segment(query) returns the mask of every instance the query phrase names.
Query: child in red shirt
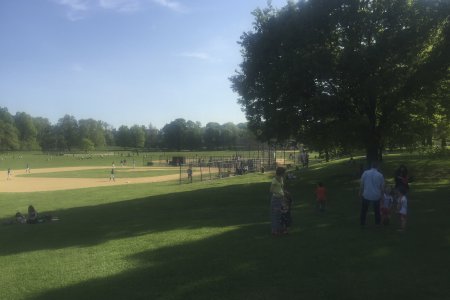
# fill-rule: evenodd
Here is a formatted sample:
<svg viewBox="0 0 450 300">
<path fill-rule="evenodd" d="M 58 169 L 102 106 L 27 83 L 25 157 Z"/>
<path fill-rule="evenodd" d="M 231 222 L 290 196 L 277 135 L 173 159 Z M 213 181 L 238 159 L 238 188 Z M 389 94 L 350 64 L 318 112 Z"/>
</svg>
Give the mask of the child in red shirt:
<svg viewBox="0 0 450 300">
<path fill-rule="evenodd" d="M 326 203 L 326 190 L 321 181 L 317 185 L 315 192 L 316 196 L 317 203 L 317 207 L 319 211 L 323 212 L 325 211 Z"/>
</svg>

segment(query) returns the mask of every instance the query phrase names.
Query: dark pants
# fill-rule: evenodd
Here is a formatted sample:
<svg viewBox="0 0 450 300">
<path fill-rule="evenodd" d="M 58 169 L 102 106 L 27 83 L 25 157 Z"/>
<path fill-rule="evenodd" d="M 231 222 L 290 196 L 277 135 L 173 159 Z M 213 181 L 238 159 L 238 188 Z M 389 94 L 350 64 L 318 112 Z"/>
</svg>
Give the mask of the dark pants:
<svg viewBox="0 0 450 300">
<path fill-rule="evenodd" d="M 366 223 L 366 218 L 368 209 L 370 204 L 372 204 L 375 216 L 375 225 L 379 225 L 381 220 L 380 211 L 380 200 L 373 201 L 362 198 L 362 202 L 360 218 L 360 223 L 363 227 Z"/>
</svg>

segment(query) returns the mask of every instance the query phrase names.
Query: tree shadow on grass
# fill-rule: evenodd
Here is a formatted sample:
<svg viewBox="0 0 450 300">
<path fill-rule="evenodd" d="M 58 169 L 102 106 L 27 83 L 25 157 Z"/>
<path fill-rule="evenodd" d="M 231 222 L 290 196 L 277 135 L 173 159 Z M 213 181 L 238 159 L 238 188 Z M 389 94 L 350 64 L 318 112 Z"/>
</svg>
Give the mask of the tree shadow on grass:
<svg viewBox="0 0 450 300">
<path fill-rule="evenodd" d="M 217 225 L 243 224 L 230 231 L 203 239 L 161 248 L 142 251 L 125 258 L 136 266 L 124 272 L 104 278 L 99 278 L 44 292 L 32 298 L 36 300 L 47 299 L 263 299 L 407 299 L 443 299 L 450 292 L 447 284 L 446 269 L 441 267 L 450 263 L 447 255 L 448 243 L 444 236 L 449 231 L 443 231 L 436 235 L 430 235 L 427 228 L 417 228 L 413 231 L 400 234 L 389 228 L 372 228 L 362 231 L 356 226 L 345 224 L 335 219 L 316 218 L 303 212 L 294 216 L 299 219 L 291 235 L 273 239 L 268 233 L 268 224 L 262 223 L 251 224 L 247 221 L 261 220 L 259 215 L 227 222 L 223 220 L 216 223 L 204 220 L 204 226 Z M 427 244 L 435 247 L 428 249 Z"/>
<path fill-rule="evenodd" d="M 0 255 L 5 255 L 45 249 L 58 249 L 76 246 L 90 246 L 116 239 L 180 229 L 191 229 L 207 227 L 220 227 L 263 222 L 268 221 L 267 184 L 251 184 L 244 187 L 240 185 L 215 188 L 179 193 L 167 194 L 100 205 L 72 208 L 57 212 L 48 212 L 60 217 L 60 221 L 29 225 L 16 225 L 2 228 Z"/>
<path fill-rule="evenodd" d="M 111 240 L 179 229 L 192 229 L 233 226 L 232 230 L 203 239 L 139 252 L 123 259 L 135 266 L 123 272 L 103 278 L 98 278 L 42 292 L 31 299 L 269 299 L 292 298 L 319 299 L 430 299 L 444 299 L 448 291 L 444 266 L 448 266 L 448 229 L 442 229 L 436 234 L 430 234 L 425 222 L 427 214 L 444 221 L 447 213 L 439 210 L 420 215 L 422 227 L 412 226 L 401 236 L 392 229 L 370 229 L 363 231 L 342 217 L 347 218 L 353 213 L 347 211 L 354 205 L 344 201 L 330 213 L 318 216 L 311 211 L 294 211 L 294 230 L 290 236 L 274 239 L 269 236 L 267 182 L 248 185 L 240 185 L 150 197 L 91 207 L 75 208 L 62 212 L 63 222 L 26 226 L 26 239 L 8 244 L 2 243 L 1 254 L 17 253 L 43 249 L 58 249 L 67 247 L 96 245 Z M 309 186 L 300 182 L 293 186 L 299 198 L 297 208 L 305 207 L 301 194 Z M 405 280 L 412 275 L 418 276 L 417 280 Z M 339 184 L 342 179 L 338 178 L 332 184 Z M 446 193 L 444 187 L 438 194 Z M 34 240 L 32 235 L 37 235 L 39 239 Z M 426 192 L 420 196 L 425 200 Z"/>
<path fill-rule="evenodd" d="M 266 225 L 242 226 L 237 230 L 202 240 L 175 246 L 141 252 L 126 259 L 138 263 L 139 267 L 107 278 L 101 278 L 46 292 L 32 299 L 77 299 L 81 298 L 96 299 L 236 299 L 248 293 L 260 293 L 259 282 L 255 276 L 254 272 L 260 273 L 262 271 L 259 262 L 262 252 L 253 245 L 255 240 L 259 240 L 258 246 L 261 246 L 270 241 L 265 231 Z M 260 274 L 262 281 L 268 281 L 264 277 L 273 272 L 264 272 Z M 259 299 L 270 299 L 269 295 L 260 294 Z M 266 253 L 268 261 L 271 253 Z"/>
</svg>

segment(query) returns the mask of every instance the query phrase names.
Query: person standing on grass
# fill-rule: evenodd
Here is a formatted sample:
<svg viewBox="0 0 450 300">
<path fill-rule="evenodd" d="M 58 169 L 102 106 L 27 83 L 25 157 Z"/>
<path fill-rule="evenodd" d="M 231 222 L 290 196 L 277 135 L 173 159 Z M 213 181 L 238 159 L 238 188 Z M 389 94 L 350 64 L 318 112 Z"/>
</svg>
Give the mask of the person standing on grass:
<svg viewBox="0 0 450 300">
<path fill-rule="evenodd" d="M 322 182 L 319 182 L 317 185 L 315 192 L 316 195 L 317 207 L 320 212 L 324 212 L 326 207 L 326 190 Z"/>
<path fill-rule="evenodd" d="M 111 170 L 110 174 L 110 178 L 109 181 L 111 181 L 111 180 L 115 182 L 115 169 L 114 166 Z"/>
<path fill-rule="evenodd" d="M 291 195 L 288 191 L 284 190 L 284 196 L 281 204 L 281 214 L 280 218 L 281 232 L 283 234 L 288 234 L 288 231 L 291 226 L 292 222 L 291 209 L 293 200 Z"/>
<path fill-rule="evenodd" d="M 275 176 L 272 180 L 270 188 L 271 198 L 271 231 L 273 236 L 277 236 L 282 234 L 281 218 L 282 210 L 282 202 L 285 195 L 284 192 L 284 181 L 285 169 L 281 167 L 277 167 Z"/>
<path fill-rule="evenodd" d="M 26 165 L 26 171 L 25 169 L 26 173 L 30 173 L 30 169 L 29 164 L 28 162 Z"/>
<path fill-rule="evenodd" d="M 399 167 L 395 172 L 394 177 L 395 184 L 395 188 L 398 189 L 401 187 L 403 187 L 405 192 L 407 193 L 409 189 L 409 182 L 411 181 L 409 177 L 408 176 L 408 171 L 405 165 L 401 164 Z"/>
<path fill-rule="evenodd" d="M 361 203 L 360 224 L 363 229 L 366 224 L 366 219 L 368 208 L 372 204 L 375 216 L 375 224 L 380 225 L 381 218 L 380 213 L 380 200 L 382 199 L 384 190 L 384 177 L 378 170 L 378 162 L 372 162 L 371 169 L 364 171 L 361 177 L 361 181 L 360 186 L 359 195 L 361 198 Z"/>
<path fill-rule="evenodd" d="M 7 180 L 11 180 L 12 173 L 11 168 L 8 168 L 7 173 Z"/>
<path fill-rule="evenodd" d="M 192 168 L 190 165 L 187 170 L 188 181 L 192 183 L 192 178 L 193 180 L 192 175 Z"/>
<path fill-rule="evenodd" d="M 400 227 L 399 231 L 403 231 L 404 230 L 406 226 L 407 216 L 407 205 L 406 188 L 402 186 L 397 189 L 397 193 L 398 201 L 397 200 L 398 206 L 398 213 L 400 217 Z"/>
<path fill-rule="evenodd" d="M 390 221 L 390 216 L 391 208 L 393 203 L 392 190 L 390 186 L 385 186 L 383 197 L 381 204 L 381 221 L 383 225 L 389 225 Z"/>
</svg>

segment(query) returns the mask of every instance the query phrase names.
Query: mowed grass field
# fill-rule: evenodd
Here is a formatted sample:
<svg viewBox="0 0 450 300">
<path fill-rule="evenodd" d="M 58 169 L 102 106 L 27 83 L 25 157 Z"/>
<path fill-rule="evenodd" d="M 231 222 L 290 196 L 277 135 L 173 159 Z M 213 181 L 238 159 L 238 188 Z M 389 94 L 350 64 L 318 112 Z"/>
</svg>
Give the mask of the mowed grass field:
<svg viewBox="0 0 450 300">
<path fill-rule="evenodd" d="M 386 156 L 382 168 L 386 178 L 392 182 L 392 173 L 401 162 L 406 164 L 415 180 L 411 187 L 407 230 L 402 233 L 396 232 L 398 221 L 393 215 L 392 225 L 380 228 L 373 227 L 373 214 L 368 216 L 368 228 L 362 231 L 359 226 L 358 166 L 342 161 L 316 165 L 307 170 L 295 171 L 296 179 L 286 182 L 294 197 L 293 226 L 289 236 L 275 238 L 270 236 L 268 189 L 272 175 L 259 173 L 191 184 L 161 183 L 128 185 L 65 191 L 30 193 L 0 193 L 0 219 L 11 219 L 16 211 L 26 212 L 27 205 L 33 204 L 40 213 L 58 216 L 59 221 L 30 225 L 0 225 L 0 299 L 7 299 L 450 299 L 450 249 L 450 160 L 431 160 L 409 156 Z M 314 191 L 317 181 L 322 181 L 328 190 L 329 203 L 327 211 L 322 214 L 315 212 Z"/>
<path fill-rule="evenodd" d="M 37 173 L 23 174 L 18 176 L 35 177 L 40 177 L 63 178 L 106 178 L 110 176 L 111 168 L 104 168 L 100 169 L 93 169 L 74 171 L 55 172 L 45 173 Z M 169 175 L 175 174 L 179 174 L 179 169 L 175 168 L 165 169 L 141 169 L 116 167 L 115 170 L 115 176 L 118 177 L 134 178 L 143 177 L 149 177 Z"/>
<path fill-rule="evenodd" d="M 210 157 L 221 157 L 228 158 L 236 155 L 248 157 L 262 157 L 264 153 L 256 151 L 219 151 L 179 152 L 143 152 L 137 153 L 129 151 L 113 152 L 115 151 L 97 151 L 97 152 L 82 154 L 70 154 L 58 155 L 54 153 L 44 154 L 40 152 L 6 152 L 0 153 L 0 170 L 6 170 L 10 168 L 13 170 L 25 170 L 27 163 L 31 169 L 40 168 L 86 166 L 111 166 L 114 161 L 116 167 L 121 167 L 120 161 L 126 160 L 126 167 L 132 167 L 134 162 L 136 167 L 143 166 L 147 166 L 147 162 L 154 162 L 156 166 L 161 163 L 165 164 L 168 158 L 169 162 L 174 157 L 185 157 L 188 159 L 200 158 L 207 162 Z M 288 162 L 289 158 L 289 153 L 294 153 L 294 151 L 277 151 L 277 157 L 280 159 L 285 157 Z M 268 155 L 267 148 L 265 154 Z M 298 155 L 298 151 L 295 151 L 296 155 Z"/>
</svg>

